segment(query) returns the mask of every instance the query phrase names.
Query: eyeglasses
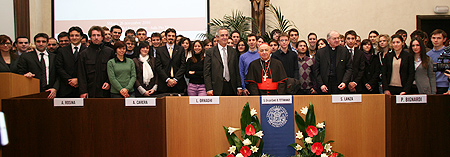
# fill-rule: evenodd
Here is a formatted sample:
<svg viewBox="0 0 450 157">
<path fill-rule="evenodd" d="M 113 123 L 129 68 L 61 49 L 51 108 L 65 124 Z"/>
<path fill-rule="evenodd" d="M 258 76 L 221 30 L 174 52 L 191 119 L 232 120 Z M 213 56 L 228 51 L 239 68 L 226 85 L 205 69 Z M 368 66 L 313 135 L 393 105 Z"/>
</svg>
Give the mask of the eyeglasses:
<svg viewBox="0 0 450 157">
<path fill-rule="evenodd" d="M 6 43 L 0 43 L 0 45 L 6 45 L 7 46 L 12 44 L 8 42 Z"/>
</svg>

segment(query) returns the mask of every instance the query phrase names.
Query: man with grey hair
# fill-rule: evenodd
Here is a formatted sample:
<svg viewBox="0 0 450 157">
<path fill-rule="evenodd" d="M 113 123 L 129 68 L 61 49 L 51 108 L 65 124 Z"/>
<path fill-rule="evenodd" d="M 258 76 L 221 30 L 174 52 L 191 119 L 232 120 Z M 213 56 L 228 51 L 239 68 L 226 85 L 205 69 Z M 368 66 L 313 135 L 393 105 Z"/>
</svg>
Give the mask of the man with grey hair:
<svg viewBox="0 0 450 157">
<path fill-rule="evenodd" d="M 204 61 L 204 74 L 205 86 L 207 91 L 207 95 L 210 96 L 214 95 L 217 96 L 221 96 L 242 95 L 243 92 L 241 82 L 238 63 L 239 59 L 239 55 L 233 47 L 227 46 L 228 35 L 228 30 L 225 28 L 220 28 L 217 33 L 216 36 L 219 42 L 219 44 L 211 48 L 206 51 L 206 55 Z"/>
<path fill-rule="evenodd" d="M 339 33 L 336 31 L 332 31 L 327 34 L 327 40 L 329 43 L 329 45 L 323 48 L 318 50 L 315 59 L 314 72 L 316 76 L 317 86 L 321 89 L 315 90 L 325 94 L 329 94 L 348 93 L 346 86 L 349 82 L 351 78 L 352 70 L 352 64 L 351 55 L 346 48 L 338 45 L 340 44 L 339 37 Z"/>
</svg>

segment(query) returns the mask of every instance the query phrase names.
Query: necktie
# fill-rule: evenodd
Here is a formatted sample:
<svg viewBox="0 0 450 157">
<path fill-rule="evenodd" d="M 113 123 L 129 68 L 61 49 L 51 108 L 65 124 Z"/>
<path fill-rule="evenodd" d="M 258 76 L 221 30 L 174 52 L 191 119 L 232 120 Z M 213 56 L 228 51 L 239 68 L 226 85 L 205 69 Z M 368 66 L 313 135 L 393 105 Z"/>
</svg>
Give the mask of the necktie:
<svg viewBox="0 0 450 157">
<path fill-rule="evenodd" d="M 172 58 L 173 51 L 172 47 L 169 47 L 169 55 L 172 60 Z M 174 77 L 174 73 L 173 68 L 171 65 L 170 73 L 171 77 Z"/>
<path fill-rule="evenodd" d="M 351 55 L 352 59 L 353 57 L 353 49 L 349 49 L 349 51 Z"/>
<path fill-rule="evenodd" d="M 75 50 L 74 55 L 76 61 L 79 53 L 78 48 L 79 47 L 74 47 Z"/>
<path fill-rule="evenodd" d="M 227 54 L 225 46 L 224 48 L 222 48 L 222 58 L 224 69 L 223 76 L 227 82 L 228 81 L 230 80 L 228 65 L 227 58 Z"/>
<path fill-rule="evenodd" d="M 44 53 L 40 53 L 41 58 L 40 59 L 40 63 L 42 67 L 42 73 L 41 80 L 41 84 L 45 86 L 47 85 L 47 79 L 46 70 L 46 66 L 44 57 Z"/>
<path fill-rule="evenodd" d="M 172 47 L 169 47 L 169 55 L 171 59 L 172 57 L 173 50 Z"/>
</svg>

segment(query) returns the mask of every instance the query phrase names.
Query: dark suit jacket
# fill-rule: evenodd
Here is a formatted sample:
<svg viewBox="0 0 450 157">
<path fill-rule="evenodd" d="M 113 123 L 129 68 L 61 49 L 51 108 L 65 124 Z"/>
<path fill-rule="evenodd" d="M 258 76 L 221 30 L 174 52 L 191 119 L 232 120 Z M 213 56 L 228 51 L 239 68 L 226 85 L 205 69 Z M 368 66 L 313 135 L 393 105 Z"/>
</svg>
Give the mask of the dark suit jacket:
<svg viewBox="0 0 450 157">
<path fill-rule="evenodd" d="M 412 54 L 405 51 L 402 51 L 399 56 L 401 58 L 400 71 L 400 76 L 402 87 L 402 92 L 404 92 L 409 93 L 415 77 L 414 57 Z M 389 90 L 389 85 L 391 81 L 392 71 L 392 66 L 393 58 L 397 55 L 394 52 L 386 54 L 385 58 L 383 62 L 382 73 L 382 82 L 383 90 Z"/>
<path fill-rule="evenodd" d="M 141 86 L 147 91 L 153 88 L 154 85 L 157 84 L 158 75 L 157 75 L 155 67 L 155 58 L 151 57 L 149 57 L 149 58 L 147 61 L 149 64 L 152 70 L 154 76 L 150 81 L 148 85 L 145 85 L 143 82 L 143 62 L 140 61 L 139 58 L 134 58 L 133 60 L 135 64 L 136 74 L 136 79 L 135 86 L 134 84 L 136 96 L 143 96 L 139 91 L 137 88 L 140 86 Z"/>
<path fill-rule="evenodd" d="M 183 93 L 186 87 L 186 83 L 184 77 L 185 72 L 186 68 L 186 62 L 184 48 L 178 45 L 174 45 L 172 56 L 172 58 L 170 58 L 168 50 L 166 45 L 157 49 L 156 66 L 156 71 L 158 75 L 158 91 L 161 93 L 173 92 L 174 93 Z M 166 81 L 170 76 L 171 67 L 173 67 L 174 78 L 177 80 L 177 84 L 173 88 L 168 87 Z"/>
<path fill-rule="evenodd" d="M 12 54 L 10 57 L 10 66 L 7 65 L 2 56 L 1 54 L 0 56 L 0 72 L 16 72 L 17 70 L 17 63 L 19 56 L 17 54 L 13 53 Z M 13 59 L 14 58 L 16 59 Z"/>
<path fill-rule="evenodd" d="M 362 80 L 364 73 L 365 65 L 365 61 L 366 59 L 363 52 L 360 50 L 356 48 L 354 50 L 354 54 L 352 60 L 352 76 L 350 82 L 355 82 L 357 83 L 356 90 L 357 93 L 361 93 L 363 88 L 365 88 L 366 87 L 362 84 Z"/>
<path fill-rule="evenodd" d="M 22 75 L 27 73 L 30 72 L 34 74 L 35 74 L 35 78 L 39 79 L 42 81 L 41 78 L 43 74 L 42 73 L 43 68 L 39 61 L 39 59 L 36 51 L 32 51 L 21 55 L 17 64 L 18 69 L 18 73 Z M 57 90 L 59 90 L 59 81 L 57 81 L 56 74 L 55 61 L 56 55 L 52 53 L 47 53 L 49 54 L 48 59 L 49 57 L 49 84 L 46 86 L 41 86 L 46 83 L 42 82 L 41 82 L 40 91 L 43 92 L 47 89 L 53 88 Z"/>
<path fill-rule="evenodd" d="M 368 61 L 364 61 L 365 63 L 364 75 L 362 81 L 363 94 L 379 94 L 379 87 L 378 83 L 380 80 L 380 74 L 381 64 L 378 55 L 373 54 L 371 59 L 367 62 Z M 373 91 L 368 91 L 365 85 L 367 83 L 371 86 L 372 90 Z"/>
<path fill-rule="evenodd" d="M 332 50 L 330 46 L 327 46 L 323 48 L 318 50 L 315 57 L 314 72 L 316 76 L 317 86 L 320 90 L 321 85 L 326 85 L 330 90 L 329 84 L 329 80 L 328 80 L 330 72 L 330 54 Z M 351 79 L 352 70 L 352 66 L 351 55 L 346 48 L 345 48 L 341 46 L 337 46 L 336 49 L 336 71 L 337 83 L 342 83 L 348 84 Z"/>
<path fill-rule="evenodd" d="M 214 46 L 206 51 L 206 56 L 204 60 L 204 72 L 205 86 L 207 91 L 213 90 L 214 95 L 218 96 L 222 95 L 223 85 L 224 81 L 223 74 L 223 70 L 224 68 L 221 56 L 219 51 L 218 46 Z M 236 50 L 229 46 L 227 46 L 227 53 L 228 59 L 227 57 L 230 78 L 230 82 L 233 90 L 236 95 L 237 92 L 237 88 L 242 86 L 239 71 L 239 55 Z"/>
<path fill-rule="evenodd" d="M 79 97 L 80 95 L 78 91 L 78 88 L 75 88 L 68 84 L 68 80 L 73 78 L 77 78 L 77 59 L 75 59 L 71 45 L 65 47 L 59 48 L 56 57 L 56 65 L 55 63 L 57 73 L 60 81 L 60 90 L 58 93 L 58 97 Z M 81 46 L 78 51 L 80 52 L 86 49 L 86 47 L 82 45 Z"/>
</svg>

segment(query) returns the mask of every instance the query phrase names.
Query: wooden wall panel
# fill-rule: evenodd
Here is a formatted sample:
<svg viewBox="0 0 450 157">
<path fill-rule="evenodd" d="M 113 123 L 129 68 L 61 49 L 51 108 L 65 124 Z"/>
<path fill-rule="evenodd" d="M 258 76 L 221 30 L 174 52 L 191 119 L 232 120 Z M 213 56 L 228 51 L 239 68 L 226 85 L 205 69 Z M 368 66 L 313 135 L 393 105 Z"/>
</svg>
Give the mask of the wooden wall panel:
<svg viewBox="0 0 450 157">
<path fill-rule="evenodd" d="M 15 29 L 16 33 L 15 35 L 16 37 L 21 36 L 26 36 L 30 38 L 31 40 L 30 33 L 30 9 L 29 0 L 14 0 L 14 4 L 15 24 Z"/>
</svg>

